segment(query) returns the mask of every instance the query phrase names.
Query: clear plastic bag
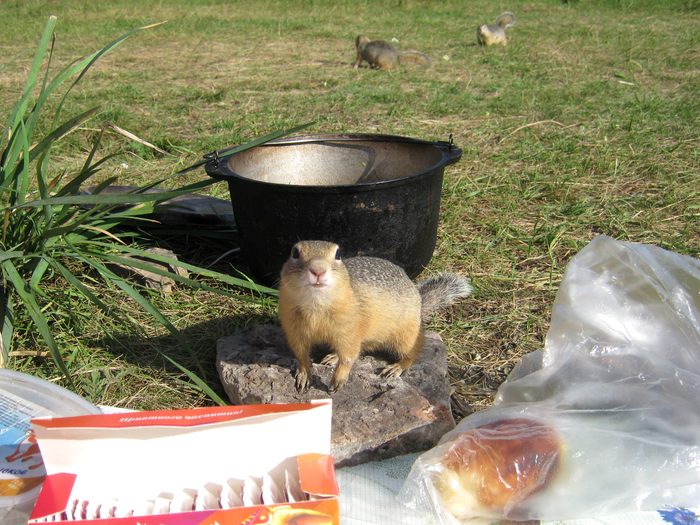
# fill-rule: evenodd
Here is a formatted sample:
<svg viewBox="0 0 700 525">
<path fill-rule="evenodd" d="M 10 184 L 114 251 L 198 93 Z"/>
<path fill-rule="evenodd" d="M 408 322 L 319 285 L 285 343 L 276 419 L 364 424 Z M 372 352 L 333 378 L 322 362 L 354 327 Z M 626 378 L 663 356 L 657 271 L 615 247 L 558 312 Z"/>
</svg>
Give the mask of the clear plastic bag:
<svg viewBox="0 0 700 525">
<path fill-rule="evenodd" d="M 566 270 L 553 307 L 551 324 L 543 350 L 524 357 L 498 391 L 494 405 L 466 418 L 435 447 L 418 458 L 398 497 L 410 507 L 432 506 L 444 524 L 478 518 L 521 520 L 561 520 L 604 516 L 624 512 L 660 509 L 664 506 L 693 507 L 700 504 L 700 261 L 651 246 L 625 243 L 600 235 L 571 260 Z"/>
</svg>

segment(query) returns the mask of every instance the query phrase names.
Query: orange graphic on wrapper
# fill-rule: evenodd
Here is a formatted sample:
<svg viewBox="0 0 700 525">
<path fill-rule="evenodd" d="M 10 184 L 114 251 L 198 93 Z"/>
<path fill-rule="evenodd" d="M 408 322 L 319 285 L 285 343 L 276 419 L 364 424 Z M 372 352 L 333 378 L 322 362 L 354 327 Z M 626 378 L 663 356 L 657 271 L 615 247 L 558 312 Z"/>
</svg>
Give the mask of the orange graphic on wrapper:
<svg viewBox="0 0 700 525">
<path fill-rule="evenodd" d="M 333 516 L 322 512 L 301 508 L 294 508 L 286 506 L 271 508 L 264 508 L 259 510 L 252 516 L 250 520 L 246 520 L 242 525 L 333 525 L 334 521 Z"/>
<path fill-rule="evenodd" d="M 277 506 L 261 507 L 254 509 L 237 508 L 215 511 L 199 523 L 199 525 L 339 525 L 337 501 L 333 500 L 319 501 L 311 503 L 313 509 L 308 507 L 309 501 L 300 508 L 298 504 Z M 319 508 L 324 510 L 315 510 Z"/>
<path fill-rule="evenodd" d="M 30 466 L 22 465 L 30 470 L 37 469 L 43 465 L 43 461 L 40 452 L 33 430 L 30 429 L 26 431 L 24 439 L 18 443 L 15 451 L 4 459 L 9 463 L 20 461 L 21 463 L 32 462 Z M 30 444 L 24 451 L 23 449 L 25 444 Z"/>
<path fill-rule="evenodd" d="M 17 444 L 16 450 L 11 454 L 3 458 L 8 463 L 13 463 L 17 462 L 17 471 L 24 474 L 43 466 L 43 462 L 36 439 L 31 429 L 25 433 L 25 438 Z M 42 473 L 41 475 L 30 477 L 22 477 L 18 476 L 12 479 L 0 479 L 0 497 L 13 497 L 27 492 L 41 485 L 46 476 Z M 13 469 L 5 468 L 10 474 Z"/>
</svg>

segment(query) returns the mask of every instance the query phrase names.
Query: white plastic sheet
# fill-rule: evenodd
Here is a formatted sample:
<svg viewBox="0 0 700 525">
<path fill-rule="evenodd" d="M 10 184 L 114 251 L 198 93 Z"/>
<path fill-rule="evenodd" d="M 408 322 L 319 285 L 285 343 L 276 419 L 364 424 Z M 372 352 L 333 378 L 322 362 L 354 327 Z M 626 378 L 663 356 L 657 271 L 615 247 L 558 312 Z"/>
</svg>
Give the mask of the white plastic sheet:
<svg viewBox="0 0 700 525">
<path fill-rule="evenodd" d="M 700 502 L 700 262 L 656 247 L 616 241 L 603 235 L 593 240 L 567 266 L 552 312 L 552 320 L 543 350 L 525 357 L 500 388 L 493 406 L 466 418 L 435 447 L 418 458 L 398 497 L 412 508 L 431 506 L 444 524 L 471 518 L 565 520 L 604 516 L 627 512 L 657 510 L 669 505 L 676 507 L 697 507 Z M 484 502 L 484 491 L 493 497 L 494 491 L 511 491 L 513 497 Z M 513 431 L 512 422 L 530 422 L 524 427 L 531 438 Z M 455 458 L 462 459 L 457 468 Z"/>
</svg>

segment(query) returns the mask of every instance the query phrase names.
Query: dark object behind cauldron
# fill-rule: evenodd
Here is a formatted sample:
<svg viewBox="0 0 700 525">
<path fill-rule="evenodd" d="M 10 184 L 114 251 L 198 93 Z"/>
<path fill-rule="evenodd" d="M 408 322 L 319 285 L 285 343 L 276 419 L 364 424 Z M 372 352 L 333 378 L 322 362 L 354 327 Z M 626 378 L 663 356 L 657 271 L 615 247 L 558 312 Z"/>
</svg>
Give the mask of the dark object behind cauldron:
<svg viewBox="0 0 700 525">
<path fill-rule="evenodd" d="M 212 177 L 228 182 L 242 253 L 253 275 L 265 284 L 276 284 L 282 266 L 296 241 L 313 239 L 331 241 L 340 245 L 342 256 L 366 255 L 388 259 L 403 267 L 411 278 L 416 277 L 430 261 L 436 241 L 444 167 L 459 161 L 462 151 L 451 142 L 431 142 L 395 136 L 363 134 L 306 135 L 273 141 L 226 157 L 216 158 L 205 165 L 206 172 Z"/>
</svg>

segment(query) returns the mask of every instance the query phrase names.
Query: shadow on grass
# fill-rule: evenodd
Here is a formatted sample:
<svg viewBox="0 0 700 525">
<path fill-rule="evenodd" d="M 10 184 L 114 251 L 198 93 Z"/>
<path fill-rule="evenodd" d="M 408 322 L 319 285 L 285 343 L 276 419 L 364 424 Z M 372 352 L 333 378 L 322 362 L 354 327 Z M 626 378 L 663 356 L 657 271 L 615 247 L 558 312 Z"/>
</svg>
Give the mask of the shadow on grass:
<svg viewBox="0 0 700 525">
<path fill-rule="evenodd" d="M 276 321 L 270 314 L 237 316 L 223 316 L 198 323 L 180 331 L 192 349 L 192 354 L 169 334 L 150 338 L 119 334 L 101 338 L 86 343 L 88 347 L 105 349 L 124 369 L 133 371 L 129 380 L 133 381 L 133 385 L 120 384 L 121 395 L 108 394 L 112 404 L 138 409 L 187 408 L 198 406 L 211 406 L 216 404 L 184 375 L 181 371 L 163 356 L 168 357 L 197 375 L 225 402 L 229 401 L 220 380 L 217 369 L 217 343 L 218 339 L 249 329 L 258 324 L 272 324 Z M 107 392 L 99 392 L 102 398 Z M 88 386 L 85 393 L 91 393 Z M 130 392 L 139 393 L 134 396 Z"/>
<path fill-rule="evenodd" d="M 161 326 L 154 322 L 152 327 L 141 325 L 140 330 L 117 327 L 110 333 L 101 332 L 97 338 L 81 338 L 82 352 L 89 355 L 77 359 L 72 371 L 77 393 L 87 398 L 93 403 L 140 410 L 185 408 L 216 405 L 215 401 L 209 396 L 167 358 L 172 360 L 198 377 L 225 402 L 229 402 L 219 378 L 216 362 L 217 344 L 218 339 L 253 327 L 259 324 L 278 324 L 274 299 L 261 296 L 259 300 L 250 292 L 242 291 L 207 278 L 207 285 L 242 294 L 239 299 L 208 292 L 186 291 L 187 287 L 178 284 L 172 294 L 164 295 L 157 291 L 141 289 L 141 293 L 147 295 L 157 307 L 179 330 L 187 346 Z M 170 250 L 180 261 L 236 277 L 242 277 L 249 273 L 238 252 L 228 253 L 236 248 L 236 233 L 231 233 L 230 238 L 171 235 L 148 238 L 148 246 Z M 153 337 L 148 336 L 148 332 L 158 332 Z M 195 299 L 189 304 L 187 299 Z"/>
</svg>

